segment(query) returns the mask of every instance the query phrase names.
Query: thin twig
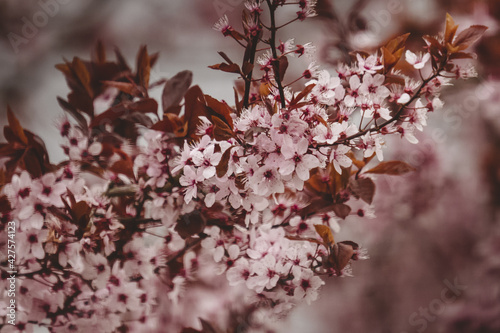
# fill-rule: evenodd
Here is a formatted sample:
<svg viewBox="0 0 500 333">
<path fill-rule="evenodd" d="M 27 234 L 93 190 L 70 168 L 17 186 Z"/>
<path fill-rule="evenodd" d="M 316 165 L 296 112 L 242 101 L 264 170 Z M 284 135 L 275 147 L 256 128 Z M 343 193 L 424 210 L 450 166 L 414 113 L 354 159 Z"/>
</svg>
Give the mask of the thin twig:
<svg viewBox="0 0 500 333">
<path fill-rule="evenodd" d="M 273 57 L 273 67 L 275 80 L 277 84 L 279 92 L 281 105 L 283 109 L 286 107 L 284 91 L 279 75 L 279 63 L 276 48 L 276 32 L 277 30 L 275 20 L 275 14 L 276 6 L 272 5 L 270 0 L 266 0 L 270 11 L 270 18 L 271 22 L 270 33 L 271 31 L 270 44 L 271 48 Z"/>
</svg>

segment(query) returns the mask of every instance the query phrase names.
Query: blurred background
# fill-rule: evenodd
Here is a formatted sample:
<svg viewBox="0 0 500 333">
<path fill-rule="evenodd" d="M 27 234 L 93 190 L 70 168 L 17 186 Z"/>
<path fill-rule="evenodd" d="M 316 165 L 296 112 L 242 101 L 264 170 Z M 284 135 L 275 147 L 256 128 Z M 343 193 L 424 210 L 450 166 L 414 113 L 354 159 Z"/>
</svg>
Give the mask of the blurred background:
<svg viewBox="0 0 500 333">
<path fill-rule="evenodd" d="M 443 29 L 445 13 L 449 12 L 460 25 L 459 30 L 475 23 L 490 26 L 486 36 L 476 47 L 478 78 L 462 82 L 444 90 L 445 109 L 430 115 L 429 126 L 419 138 L 421 144 L 414 146 L 396 138 L 389 140 L 387 155 L 391 158 L 403 160 L 415 166 L 418 171 L 403 177 L 380 176 L 376 179 L 378 190 L 375 201 L 377 219 L 347 218 L 337 239 L 353 239 L 368 249 L 371 260 L 354 263 L 353 278 L 328 279 L 319 300 L 311 305 L 298 307 L 286 320 L 275 324 L 277 332 L 297 333 L 374 332 L 386 333 L 435 332 L 500 333 L 500 94 L 500 22 L 500 1 L 496 0 L 319 0 L 317 18 L 288 26 L 278 36 L 282 41 L 294 36 L 297 45 L 312 41 L 317 47 L 316 62 L 331 70 L 353 50 L 371 50 L 395 35 L 411 32 L 410 44 L 421 48 L 423 34 L 436 34 Z M 0 0 L 0 124 L 6 124 L 6 105 L 10 104 L 24 127 L 42 136 L 55 163 L 63 158 L 58 134 L 54 126 L 54 119 L 63 112 L 57 104 L 56 96 L 67 96 L 66 81 L 53 65 L 77 56 L 87 60 L 97 40 L 102 40 L 110 53 L 117 46 L 132 65 L 140 45 L 146 44 L 150 52 L 160 52 L 159 61 L 152 73 L 152 80 L 170 77 L 188 68 L 194 72 L 194 82 L 210 95 L 233 103 L 233 76 L 206 67 L 221 61 L 217 51 L 223 51 L 236 60 L 242 56 L 240 47 L 210 28 L 224 14 L 237 26 L 243 9 L 243 0 L 22 0 Z M 293 63 L 296 73 L 301 73 L 308 63 L 297 61 Z"/>
</svg>

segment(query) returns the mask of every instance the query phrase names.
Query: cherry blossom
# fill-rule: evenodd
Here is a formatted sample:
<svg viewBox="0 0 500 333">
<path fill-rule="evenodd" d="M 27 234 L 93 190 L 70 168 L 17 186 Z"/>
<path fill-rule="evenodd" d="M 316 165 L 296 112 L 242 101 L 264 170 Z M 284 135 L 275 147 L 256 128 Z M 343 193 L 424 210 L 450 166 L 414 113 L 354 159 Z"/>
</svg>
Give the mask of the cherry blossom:
<svg viewBox="0 0 500 333">
<path fill-rule="evenodd" d="M 418 55 L 414 53 L 409 50 L 407 50 L 405 54 L 406 60 L 409 64 L 410 64 L 416 69 L 422 69 L 430 58 L 432 56 L 428 53 L 426 53 L 422 55 Z"/>
<path fill-rule="evenodd" d="M 341 167 L 346 168 L 352 165 L 352 160 L 344 154 L 349 153 L 350 149 L 348 146 L 343 145 L 339 145 L 339 146 L 332 150 L 331 154 L 330 159 L 333 163 L 335 170 L 341 175 L 342 171 Z"/>
</svg>

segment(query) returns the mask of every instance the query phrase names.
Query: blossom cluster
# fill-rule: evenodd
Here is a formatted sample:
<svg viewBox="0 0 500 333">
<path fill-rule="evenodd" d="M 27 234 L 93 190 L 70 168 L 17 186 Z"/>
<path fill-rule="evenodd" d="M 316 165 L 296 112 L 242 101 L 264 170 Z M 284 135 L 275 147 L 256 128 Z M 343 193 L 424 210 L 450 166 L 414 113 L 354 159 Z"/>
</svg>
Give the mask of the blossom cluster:
<svg viewBox="0 0 500 333">
<path fill-rule="evenodd" d="M 406 51 L 406 61 L 421 74 L 418 80 L 397 70 L 407 36 L 400 36 L 373 54 L 358 53 L 350 65 L 341 65 L 333 74 L 311 63 L 298 80 L 305 79 L 300 91 L 282 83 L 290 55 L 302 56 L 314 50 L 309 44 L 295 45 L 291 40 L 278 44 L 275 35 L 277 28 L 275 13 L 281 7 L 298 3 L 286 1 L 266 1 L 271 18 L 270 39 L 261 38 L 267 26 L 262 21 L 263 1 L 247 2 L 242 34 L 232 27 L 224 17 L 215 28 L 248 49 L 241 67 L 221 53 L 226 62 L 210 67 L 240 75 L 246 83 L 240 99 L 237 91 L 234 107 L 203 93 L 198 86 L 191 86 L 192 73 L 185 71 L 166 81 L 162 97 L 163 113 L 158 113 L 158 103 L 148 96 L 149 71 L 157 59 L 144 48 L 139 52 L 135 74 L 119 55 L 116 63 L 106 62 L 102 45 L 97 48 L 98 60 L 86 63 L 77 58 L 60 66 L 72 89 L 67 101 L 60 100 L 61 106 L 77 120 L 74 124 L 65 117 L 57 124 L 68 160 L 54 166 L 37 136 L 21 127 L 11 110 L 1 157 L 10 158 L 2 174 L 1 221 L 16 221 L 20 237 L 16 262 L 19 279 L 18 323 L 15 327 L 3 325 L 2 331 L 32 331 L 36 325 L 45 326 L 52 332 L 81 332 L 150 331 L 161 325 L 166 332 L 237 330 L 243 323 L 248 331 L 262 331 L 267 319 L 284 315 L 296 304 L 317 300 L 326 276 L 351 276 L 351 262 L 367 258 L 366 251 L 353 241 L 336 241 L 342 220 L 350 216 L 371 217 L 375 186 L 370 174 L 403 174 L 413 169 L 404 162 L 383 161 L 384 136 L 394 133 L 416 144 L 415 132 L 427 125 L 427 113 L 441 108 L 440 89 L 451 82 L 449 76 L 467 77 L 449 55 L 459 51 L 444 51 L 453 40 L 429 37 L 427 51 L 423 56 Z M 314 15 L 314 1 L 298 1 L 299 11 L 287 24 Z M 246 315 L 245 323 L 232 321 L 230 313 L 222 311 L 230 305 L 231 311 Z M 115 91 L 107 109 L 96 114 L 109 90 Z M 460 50 L 472 40 L 458 42 L 460 34 L 451 45 Z M 260 64 L 261 78 L 256 78 L 254 64 Z M 259 41 L 268 46 L 257 52 Z M 8 271 L 2 267 L 2 284 Z M 2 223 L 1 240 L 7 237 Z"/>
</svg>

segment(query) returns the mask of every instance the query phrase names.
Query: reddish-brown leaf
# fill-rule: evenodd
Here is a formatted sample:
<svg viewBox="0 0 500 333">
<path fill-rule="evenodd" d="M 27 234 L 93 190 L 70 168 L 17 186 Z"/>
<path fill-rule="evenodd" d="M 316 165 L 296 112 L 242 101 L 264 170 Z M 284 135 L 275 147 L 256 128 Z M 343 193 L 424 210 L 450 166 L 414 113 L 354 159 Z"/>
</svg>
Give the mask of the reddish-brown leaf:
<svg viewBox="0 0 500 333">
<path fill-rule="evenodd" d="M 390 40 L 385 46 L 385 47 L 389 52 L 394 53 L 399 50 L 405 48 L 405 44 L 410 34 L 411 33 L 407 33 Z"/>
<path fill-rule="evenodd" d="M 327 248 L 331 246 L 335 243 L 331 228 L 325 225 L 319 224 L 315 224 L 317 225 L 314 225 L 316 231 L 320 236 L 323 240 L 324 243 Z"/>
<path fill-rule="evenodd" d="M 239 100 L 238 92 L 236 88 L 234 87 L 233 86 L 234 96 L 235 102 L 236 112 L 238 116 L 241 114 L 242 110 L 242 101 Z"/>
<path fill-rule="evenodd" d="M 181 102 L 192 83 L 192 79 L 193 75 L 191 71 L 186 70 L 178 73 L 166 82 L 163 90 L 162 97 L 162 106 L 165 113 L 169 110 L 174 111 L 178 109 L 171 109 L 172 106 L 178 106 Z"/>
<path fill-rule="evenodd" d="M 400 59 L 385 47 L 382 47 L 381 50 L 382 50 L 384 69 L 387 71 L 394 67 L 399 60 Z"/>
<path fill-rule="evenodd" d="M 313 169 L 312 174 L 308 181 L 304 184 L 308 189 L 319 194 L 324 194 L 329 193 L 329 185 L 332 179 L 332 175 L 328 172 L 323 172 L 323 170 L 317 169 Z"/>
<path fill-rule="evenodd" d="M 82 111 L 89 115 L 91 117 L 93 117 L 94 113 L 94 109 L 93 102 L 92 98 L 85 93 L 85 94 L 81 93 L 81 91 L 77 90 L 79 91 L 72 91 L 72 92 L 68 94 L 67 99 L 68 97 L 68 102 L 72 105 L 77 109 Z"/>
<path fill-rule="evenodd" d="M 319 17 L 328 19 L 332 20 L 336 20 L 337 16 L 333 5 L 330 1 L 326 0 L 318 0 L 315 6 L 315 11 L 317 12 L 318 16 Z"/>
<path fill-rule="evenodd" d="M 206 223 L 204 218 L 198 210 L 195 210 L 190 213 L 185 214 L 181 216 L 178 220 L 174 229 L 181 237 L 181 238 L 185 239 L 189 237 L 200 233 L 204 230 Z"/>
<path fill-rule="evenodd" d="M 70 104 L 66 101 L 59 97 L 57 97 L 57 100 L 62 109 L 67 112 L 77 121 L 81 128 L 84 132 L 85 133 L 87 129 L 87 120 Z"/>
<path fill-rule="evenodd" d="M 458 52 L 451 54 L 449 57 L 450 60 L 461 59 L 474 59 L 474 55 L 470 53 L 461 52 Z"/>
<path fill-rule="evenodd" d="M 242 71 L 245 76 L 250 74 L 252 71 L 254 66 L 253 64 L 249 62 L 246 62 L 243 64 Z"/>
<path fill-rule="evenodd" d="M 223 121 L 219 118 L 215 116 L 211 117 L 212 122 L 214 125 L 214 138 L 219 141 L 224 141 L 234 137 L 234 133 L 230 127 Z"/>
<path fill-rule="evenodd" d="M 72 65 L 72 69 L 79 81 L 82 86 L 90 97 L 93 95 L 91 85 L 90 87 L 91 79 L 90 74 L 85 65 L 83 61 L 77 57 L 76 56 L 73 60 Z"/>
<path fill-rule="evenodd" d="M 134 83 L 123 82 L 111 81 L 102 81 L 102 83 L 108 86 L 113 87 L 114 87 L 127 94 L 134 96 L 142 96 L 141 92 Z"/>
<path fill-rule="evenodd" d="M 39 157 L 34 147 L 28 147 L 25 151 L 22 158 L 19 162 L 18 166 L 27 171 L 35 178 L 41 177 L 44 173 L 44 169 L 43 162 Z"/>
<path fill-rule="evenodd" d="M 443 46 L 441 44 L 435 37 L 428 35 L 424 35 L 422 38 L 425 40 L 428 45 L 439 49 Z"/>
<path fill-rule="evenodd" d="M 366 171 L 366 173 L 379 174 L 396 175 L 400 175 L 405 174 L 409 172 L 415 171 L 416 169 L 410 165 L 404 162 L 400 161 L 389 161 L 387 162 L 382 162 L 370 170 Z"/>
<path fill-rule="evenodd" d="M 187 136 L 193 139 L 196 138 L 196 130 L 199 123 L 199 116 L 208 116 L 206 109 L 206 105 L 205 101 L 204 96 L 199 86 L 195 85 L 189 89 L 186 93 L 185 98 L 185 112 L 184 119 L 187 124 L 187 131 L 186 136 Z"/>
<path fill-rule="evenodd" d="M 299 102 L 309 94 L 316 85 L 314 84 L 309 84 L 298 94 L 293 98 L 290 104 L 293 105 Z"/>
<path fill-rule="evenodd" d="M 371 205 L 375 192 L 375 183 L 369 178 L 360 178 L 356 179 L 350 181 L 350 188 L 355 197 L 359 198 Z"/>
<path fill-rule="evenodd" d="M 114 50 L 117 61 L 120 67 L 127 71 L 130 71 L 130 68 L 127 62 L 121 52 L 118 48 L 115 48 Z"/>
<path fill-rule="evenodd" d="M 68 77 L 72 75 L 68 64 L 66 63 L 64 64 L 57 64 L 56 63 L 55 68 L 62 72 L 65 76 L 66 77 Z"/>
<path fill-rule="evenodd" d="M 345 204 L 334 204 L 332 207 L 332 209 L 337 216 L 342 219 L 344 219 L 349 215 L 351 211 L 351 207 Z"/>
<path fill-rule="evenodd" d="M 455 23 L 452 17 L 448 12 L 446 15 L 446 22 L 444 40 L 445 44 L 449 43 L 451 44 L 452 42 L 458 27 Z"/>
<path fill-rule="evenodd" d="M 146 98 L 132 103 L 126 101 L 114 106 L 97 116 L 93 118 L 89 126 L 93 128 L 98 126 L 102 126 L 108 124 L 114 124 L 116 120 L 121 118 L 126 115 L 134 112 L 143 113 L 157 113 L 158 104 L 155 100 L 150 98 Z"/>
<path fill-rule="evenodd" d="M 230 64 L 224 63 L 219 63 L 221 64 L 217 64 L 209 66 L 208 67 L 213 69 L 220 70 L 226 72 L 240 74 L 240 67 L 235 63 Z"/>
<path fill-rule="evenodd" d="M 202 332 L 198 330 L 191 327 L 184 327 L 181 332 L 182 333 L 202 333 Z"/>
<path fill-rule="evenodd" d="M 140 85 L 147 90 L 149 85 L 150 72 L 151 68 L 150 58 L 148 54 L 147 48 L 146 46 L 142 46 L 138 54 L 137 59 L 137 80 L 139 84 Z"/>
<path fill-rule="evenodd" d="M 214 98 L 209 95 L 204 95 L 207 107 L 209 107 L 211 112 L 212 111 L 216 113 L 216 114 L 220 116 L 221 119 L 225 121 L 225 122 L 230 128 L 232 131 L 233 125 L 233 121 L 231 115 L 233 111 L 225 102 L 221 102 Z"/>
<path fill-rule="evenodd" d="M 201 333 L 220 333 L 220 331 L 215 328 L 212 324 L 205 320 L 201 318 L 199 318 L 200 321 L 202 325 L 202 329 Z"/>
<path fill-rule="evenodd" d="M 233 38 L 237 40 L 243 40 L 244 38 L 244 36 L 242 34 L 235 30 L 231 30 L 230 33 Z"/>
<path fill-rule="evenodd" d="M 458 34 L 453 44 L 456 48 L 457 46 L 460 51 L 466 49 L 479 40 L 488 28 L 486 26 L 478 25 L 474 25 L 464 30 Z"/>
<path fill-rule="evenodd" d="M 89 222 L 91 209 L 89 205 L 84 201 L 80 201 L 71 206 L 71 214 L 73 218 L 73 222 L 81 228 L 85 228 Z"/>
<path fill-rule="evenodd" d="M 365 167 L 366 163 L 365 161 L 361 161 L 356 159 L 354 154 L 351 152 L 350 151 L 347 155 L 352 161 L 352 162 L 358 169 L 359 170 L 363 169 Z"/>
<path fill-rule="evenodd" d="M 94 52 L 92 56 L 93 62 L 99 63 L 100 64 L 104 64 L 106 61 L 106 54 L 104 46 L 101 40 L 99 40 L 96 45 Z"/>
<path fill-rule="evenodd" d="M 10 178 L 8 181 L 7 177 L 6 172 L 4 168 L 0 168 L 0 193 L 1 191 L 3 186 L 9 182 L 10 182 Z M 2 201 L 1 203 L 3 197 L 5 196 L 0 196 L 0 212 L 2 212 L 1 207 Z"/>
<path fill-rule="evenodd" d="M 128 105 L 128 109 L 134 112 L 145 113 L 150 113 L 157 114 L 158 108 L 158 104 L 155 99 L 150 98 L 146 98 L 137 101 Z"/>
<path fill-rule="evenodd" d="M 288 67 L 288 60 L 286 56 L 284 55 L 283 55 L 279 57 L 279 63 L 278 61 L 279 67 L 279 71 L 276 71 L 275 69 L 275 73 L 278 72 L 279 72 L 279 79 L 282 83 L 283 82 L 286 71 Z"/>
<path fill-rule="evenodd" d="M 224 52 L 220 51 L 218 51 L 218 53 L 228 64 L 232 64 L 233 62 Z"/>
<path fill-rule="evenodd" d="M 394 84 L 398 85 L 405 86 L 405 78 L 397 75 L 386 74 L 386 77 L 384 83 L 388 85 L 390 84 Z"/>
<path fill-rule="evenodd" d="M 133 170 L 133 164 L 131 160 L 130 159 L 126 159 L 124 160 L 120 160 L 114 163 L 110 168 L 111 171 L 118 174 L 122 174 L 132 179 L 136 179 Z"/>
<path fill-rule="evenodd" d="M 230 147 L 223 153 L 221 159 L 216 167 L 216 171 L 217 177 L 221 178 L 225 176 L 228 170 L 228 164 L 230 159 L 231 153 L 231 147 Z"/>
<path fill-rule="evenodd" d="M 105 125 L 112 125 L 115 120 L 121 117 L 126 114 L 127 110 L 126 105 L 125 107 L 124 103 L 120 103 L 120 104 L 114 106 L 102 113 L 92 119 L 89 125 L 89 127 L 94 128 L 99 126 L 101 127 Z"/>
<path fill-rule="evenodd" d="M 345 242 L 340 242 L 334 245 L 331 250 L 329 263 L 332 265 L 336 272 L 339 277 L 342 273 L 342 270 L 348 265 L 350 260 L 354 258 L 355 252 L 359 247 L 356 243 L 348 241 L 343 241 Z"/>
<path fill-rule="evenodd" d="M 182 106 L 180 105 L 176 105 L 178 106 L 172 106 L 166 109 L 164 113 L 164 116 L 170 114 L 176 116 L 178 116 L 178 113 L 179 115 L 182 109 Z"/>
<path fill-rule="evenodd" d="M 0 213 L 6 214 L 12 210 L 10 203 L 8 199 L 5 195 L 1 195 L 3 196 L 0 196 Z M 1 185 L 0 188 L 1 190 Z"/>
<path fill-rule="evenodd" d="M 159 121 L 152 126 L 151 129 L 165 132 L 169 133 L 173 133 L 181 127 L 183 126 L 183 122 L 181 120 L 177 115 L 173 114 L 167 113 L 161 121 Z"/>
<path fill-rule="evenodd" d="M 351 167 L 347 168 L 342 168 L 342 174 L 339 174 L 331 164 L 330 163 L 329 168 L 331 174 L 331 178 L 330 178 L 332 182 L 331 187 L 332 192 L 330 193 L 334 196 L 347 188 L 349 181 L 351 173 L 351 171 L 350 173 Z"/>
<path fill-rule="evenodd" d="M 159 57 L 159 52 L 156 52 L 154 53 L 150 55 L 149 54 L 150 66 L 151 68 L 155 65 Z"/>
<path fill-rule="evenodd" d="M 28 139 L 25 134 L 25 133 L 18 120 L 15 116 L 10 107 L 7 107 L 7 115 L 9 126 L 12 132 L 12 133 L 17 140 L 19 142 L 25 145 L 29 144 L 28 143 Z"/>
</svg>

